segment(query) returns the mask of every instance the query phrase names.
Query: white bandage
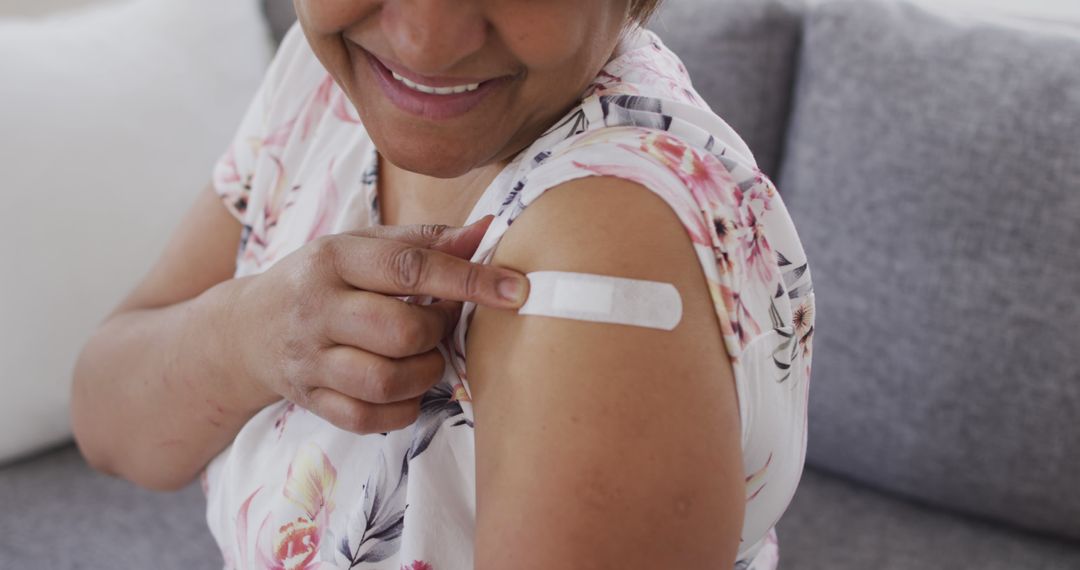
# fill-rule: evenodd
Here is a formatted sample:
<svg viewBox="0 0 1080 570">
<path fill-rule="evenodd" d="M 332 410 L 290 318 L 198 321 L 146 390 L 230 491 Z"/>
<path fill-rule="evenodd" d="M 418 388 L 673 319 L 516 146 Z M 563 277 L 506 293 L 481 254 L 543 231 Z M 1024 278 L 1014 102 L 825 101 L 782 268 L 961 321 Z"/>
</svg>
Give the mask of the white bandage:
<svg viewBox="0 0 1080 570">
<path fill-rule="evenodd" d="M 540 271 L 527 274 L 530 284 L 529 298 L 519 310 L 519 314 L 544 316 L 645 327 L 670 331 L 680 322 L 682 313 L 682 302 L 678 291 L 672 284 L 591 274 L 550 271 Z"/>
</svg>

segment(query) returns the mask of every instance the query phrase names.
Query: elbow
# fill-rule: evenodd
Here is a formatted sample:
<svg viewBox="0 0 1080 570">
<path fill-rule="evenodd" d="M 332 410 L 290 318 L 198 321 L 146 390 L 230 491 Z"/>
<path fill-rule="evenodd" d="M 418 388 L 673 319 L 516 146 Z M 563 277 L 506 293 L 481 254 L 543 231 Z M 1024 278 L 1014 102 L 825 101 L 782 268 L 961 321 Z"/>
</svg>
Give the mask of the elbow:
<svg viewBox="0 0 1080 570">
<path fill-rule="evenodd" d="M 75 443 L 86 464 L 93 470 L 111 477 L 125 480 L 139 487 L 150 491 L 163 492 L 173 492 L 182 490 L 191 484 L 197 479 L 198 473 L 188 474 L 168 472 L 149 464 L 145 461 L 117 461 L 110 455 L 94 448 L 76 430 L 75 435 Z M 129 454 L 131 459 L 138 459 L 137 452 Z"/>
<path fill-rule="evenodd" d="M 94 383 L 92 349 L 92 338 L 78 355 L 71 379 L 69 419 L 75 444 L 86 464 L 93 470 L 108 476 L 126 480 L 144 489 L 168 492 L 183 489 L 195 479 L 195 475 L 168 473 L 157 462 L 143 456 L 137 448 L 130 448 L 135 442 L 129 441 L 125 444 L 124 438 L 109 425 L 108 405 L 104 406 L 93 397 L 92 388 Z"/>
<path fill-rule="evenodd" d="M 141 488 L 151 491 L 169 493 L 181 491 L 196 481 L 197 476 L 184 477 L 172 475 L 154 474 L 148 474 L 143 476 L 129 477 L 122 476 L 120 477 L 131 482 Z"/>
<path fill-rule="evenodd" d="M 110 476 L 118 476 L 106 450 L 100 442 L 101 438 L 97 432 L 102 428 L 102 421 L 94 415 L 88 392 L 88 385 L 92 383 L 87 377 L 90 360 L 88 352 L 93 341 L 84 345 L 77 358 L 72 374 L 70 392 L 69 420 L 76 447 L 87 464 L 93 469 Z"/>
<path fill-rule="evenodd" d="M 107 458 L 108 457 L 96 450 L 93 446 L 89 444 L 85 435 L 75 428 L 73 423 L 73 432 L 75 444 L 85 463 L 93 470 L 111 477 L 120 477 L 119 472 Z"/>
<path fill-rule="evenodd" d="M 109 449 L 97 442 L 90 429 L 75 427 L 81 424 L 74 420 L 75 414 L 73 414 L 73 433 L 76 446 L 87 465 L 93 470 L 108 476 L 125 480 L 147 490 L 162 492 L 172 492 L 182 490 L 197 479 L 198 473 L 184 473 L 169 470 L 166 465 L 137 450 L 121 450 Z"/>
<path fill-rule="evenodd" d="M 72 372 L 69 396 L 69 419 L 72 432 L 78 450 L 90 467 L 107 475 L 116 476 L 116 470 L 111 460 L 111 449 L 118 440 L 108 433 L 108 405 L 102 405 L 101 390 L 94 390 L 95 386 L 100 384 L 94 373 L 96 369 L 100 368 L 95 357 L 95 340 L 99 332 L 95 332 L 85 343 L 77 356 Z"/>
</svg>

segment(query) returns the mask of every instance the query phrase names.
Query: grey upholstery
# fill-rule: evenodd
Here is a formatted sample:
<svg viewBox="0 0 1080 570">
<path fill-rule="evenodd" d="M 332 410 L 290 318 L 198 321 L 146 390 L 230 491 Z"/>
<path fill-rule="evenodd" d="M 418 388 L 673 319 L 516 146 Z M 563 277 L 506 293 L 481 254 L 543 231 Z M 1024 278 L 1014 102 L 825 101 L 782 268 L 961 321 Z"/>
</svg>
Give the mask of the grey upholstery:
<svg viewBox="0 0 1080 570">
<path fill-rule="evenodd" d="M 958 25 L 907 7 L 888 7 L 876 0 L 846 0 L 814 9 L 806 26 L 790 132 L 781 141 L 791 93 L 789 67 L 802 26 L 788 0 L 669 0 L 653 26 L 683 58 L 703 95 L 750 143 L 767 173 L 781 163 L 777 178 L 814 267 L 818 307 L 809 443 L 809 468 L 780 527 L 781 570 L 1080 569 L 1080 544 L 1016 530 L 1016 524 L 1076 538 L 1080 529 L 1080 495 L 1071 484 L 1080 480 L 1080 253 L 1080 39 L 1021 33 L 991 26 Z M 91 471 L 71 445 L 0 468 L 0 569 L 219 569 L 223 561 L 207 530 L 204 499 L 196 483 L 177 493 L 153 493 Z M 279 35 L 292 22 L 291 1 L 269 0 L 268 13 Z M 946 513 L 942 507 L 984 515 L 1009 524 Z"/>
<path fill-rule="evenodd" d="M 833 477 L 811 469 L 805 472 L 794 500 L 778 527 L 780 547 L 780 570 L 919 570 L 942 569 L 965 570 L 1075 570 L 1080 568 L 1080 545 L 1012 530 L 994 524 L 945 513 L 938 509 L 921 506 L 873 491 L 861 485 Z"/>
<path fill-rule="evenodd" d="M 0 521 L 0 568 L 14 570 L 46 568 L 53 570 L 204 570 L 222 567 L 222 559 L 206 527 L 204 498 L 196 483 L 177 493 L 161 494 L 141 490 L 128 483 L 93 472 L 83 462 L 74 447 L 67 446 L 0 470 L 0 504 L 5 506 Z M 782 570 L 830 570 L 845 569 L 904 570 L 934 568 L 997 570 L 1029 569 L 1060 570 L 1080 568 L 1080 546 L 1026 534 L 913 505 L 809 469 L 805 474 L 794 501 L 779 528 Z"/>
<path fill-rule="evenodd" d="M 263 0 L 263 4 L 267 19 L 270 25 L 270 29 L 276 42 L 280 42 L 289 28 L 295 22 L 296 17 L 292 0 Z"/>
<path fill-rule="evenodd" d="M 143 490 L 123 480 L 111 478 L 91 470 L 71 445 L 3 467 L 0 471 L 0 568 L 7 570 L 41 569 L 60 570 L 185 570 L 222 568 L 222 558 L 209 533 L 205 517 L 206 502 L 197 483 L 177 493 L 160 493 Z"/>
<path fill-rule="evenodd" d="M 1044 35 L 989 25 L 956 24 L 906 4 L 867 0 L 848 0 L 824 5 L 808 18 L 786 159 L 779 181 L 814 269 L 818 308 L 810 412 L 809 463 L 920 500 L 1079 539 L 1080 533 L 1080 187 L 1080 37 Z"/>
<path fill-rule="evenodd" d="M 774 175 L 779 164 L 789 107 L 801 27 L 802 7 L 800 0 L 763 1 L 759 0 L 713 0 L 709 2 L 670 0 L 664 4 L 650 25 L 685 63 L 698 90 L 718 114 L 736 129 L 754 152 L 761 170 L 770 175 Z M 291 0 L 265 0 L 266 11 L 276 38 L 280 39 L 295 19 Z"/>
<path fill-rule="evenodd" d="M 771 177 L 777 173 L 789 111 L 804 9 L 800 1 L 724 0 L 702 1 L 668 0 L 649 25 L 684 62 L 697 89 L 717 114 L 726 120 L 744 139 L 755 155 L 760 169 Z"/>
</svg>

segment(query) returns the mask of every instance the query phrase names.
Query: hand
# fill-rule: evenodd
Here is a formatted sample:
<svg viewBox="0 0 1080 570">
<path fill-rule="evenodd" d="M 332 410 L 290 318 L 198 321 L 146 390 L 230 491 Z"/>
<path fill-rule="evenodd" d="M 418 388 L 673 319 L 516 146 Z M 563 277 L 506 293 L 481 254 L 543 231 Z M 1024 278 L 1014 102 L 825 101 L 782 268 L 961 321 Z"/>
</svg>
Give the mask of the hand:
<svg viewBox="0 0 1080 570">
<path fill-rule="evenodd" d="M 456 327 L 463 300 L 496 308 L 518 308 L 527 296 L 528 281 L 521 273 L 466 261 L 474 252 L 492 218 L 488 217 L 462 229 L 439 226 L 377 227 L 320 237 L 285 257 L 263 273 L 252 277 L 239 292 L 230 322 L 237 340 L 239 373 L 271 402 L 283 396 L 342 429 L 362 434 L 384 432 L 409 426 L 418 416 L 421 396 L 441 378 L 445 363 L 436 346 Z M 441 300 L 425 307 L 393 296 L 428 295 Z"/>
</svg>

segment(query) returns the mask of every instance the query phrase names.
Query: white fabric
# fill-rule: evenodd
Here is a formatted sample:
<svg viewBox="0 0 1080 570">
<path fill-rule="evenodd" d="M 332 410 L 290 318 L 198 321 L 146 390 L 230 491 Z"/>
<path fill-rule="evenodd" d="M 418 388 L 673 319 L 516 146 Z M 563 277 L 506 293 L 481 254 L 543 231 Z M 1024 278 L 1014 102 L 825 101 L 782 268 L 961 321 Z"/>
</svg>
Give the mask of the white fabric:
<svg viewBox="0 0 1080 570">
<path fill-rule="evenodd" d="M 199 190 L 209 183 L 208 171 L 257 85 L 272 53 L 256 0 L 136 0 L 33 20 L 0 19 L 0 198 L 0 273 L 0 381 L 6 392 L 0 403 L 0 462 L 69 438 L 68 393 L 75 357 L 97 324 L 147 270 Z"/>
</svg>

